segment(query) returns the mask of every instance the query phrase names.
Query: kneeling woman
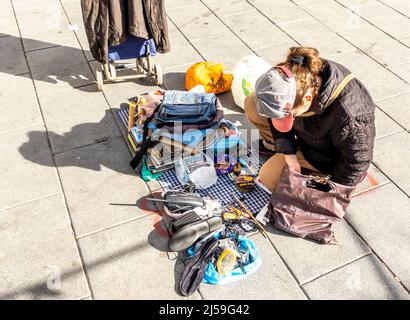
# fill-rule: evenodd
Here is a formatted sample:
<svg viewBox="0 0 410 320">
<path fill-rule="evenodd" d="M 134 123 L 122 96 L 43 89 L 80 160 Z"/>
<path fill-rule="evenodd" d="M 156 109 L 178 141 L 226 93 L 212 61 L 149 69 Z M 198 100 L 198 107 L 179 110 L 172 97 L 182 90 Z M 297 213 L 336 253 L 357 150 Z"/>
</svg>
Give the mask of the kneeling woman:
<svg viewBox="0 0 410 320">
<path fill-rule="evenodd" d="M 304 47 L 291 47 L 286 61 L 269 70 L 257 80 L 254 93 L 245 99 L 245 111 L 249 121 L 259 129 L 262 140 L 260 140 L 260 152 L 273 154 L 271 158 L 261 167 L 259 178 L 261 183 L 274 192 L 285 163 L 294 171 L 301 172 L 301 168 L 330 175 L 332 181 L 353 187 L 363 179 L 372 159 L 375 134 L 375 104 L 363 84 L 351 74 L 349 70 L 340 64 L 320 58 L 317 49 Z"/>
</svg>

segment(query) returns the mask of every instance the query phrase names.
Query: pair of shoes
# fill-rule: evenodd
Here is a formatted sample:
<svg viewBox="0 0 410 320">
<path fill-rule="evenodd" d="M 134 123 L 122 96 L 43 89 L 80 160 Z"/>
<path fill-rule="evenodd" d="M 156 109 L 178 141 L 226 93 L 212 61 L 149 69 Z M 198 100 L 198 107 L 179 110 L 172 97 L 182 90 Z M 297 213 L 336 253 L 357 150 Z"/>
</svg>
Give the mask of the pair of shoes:
<svg viewBox="0 0 410 320">
<path fill-rule="evenodd" d="M 192 245 L 202 236 L 215 231 L 222 227 L 222 219 L 219 217 L 212 217 L 205 220 L 195 221 L 184 226 L 173 234 L 168 243 L 170 251 L 178 252 L 184 250 L 188 248 Z"/>
<path fill-rule="evenodd" d="M 276 154 L 276 151 L 270 149 L 265 146 L 266 141 L 262 139 L 260 139 L 258 143 L 259 147 L 259 153 L 262 155 L 268 155 L 270 156 Z M 269 142 L 268 144 L 270 144 Z"/>
</svg>

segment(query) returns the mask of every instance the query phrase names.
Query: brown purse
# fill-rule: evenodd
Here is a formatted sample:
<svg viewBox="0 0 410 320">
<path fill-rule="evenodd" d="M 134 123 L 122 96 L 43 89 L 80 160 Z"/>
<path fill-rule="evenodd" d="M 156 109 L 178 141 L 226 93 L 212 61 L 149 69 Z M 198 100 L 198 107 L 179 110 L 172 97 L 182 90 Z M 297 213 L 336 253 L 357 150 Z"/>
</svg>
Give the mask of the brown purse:
<svg viewBox="0 0 410 320">
<path fill-rule="evenodd" d="M 354 187 L 346 186 L 331 181 L 329 176 L 324 177 L 320 176 L 306 175 L 290 170 L 288 166 L 285 166 L 279 183 L 275 191 L 270 198 L 269 211 L 274 223 L 275 227 L 291 234 L 304 238 L 308 238 L 326 244 L 336 244 L 337 242 L 332 228 L 332 224 L 342 219 L 349 204 Z"/>
</svg>

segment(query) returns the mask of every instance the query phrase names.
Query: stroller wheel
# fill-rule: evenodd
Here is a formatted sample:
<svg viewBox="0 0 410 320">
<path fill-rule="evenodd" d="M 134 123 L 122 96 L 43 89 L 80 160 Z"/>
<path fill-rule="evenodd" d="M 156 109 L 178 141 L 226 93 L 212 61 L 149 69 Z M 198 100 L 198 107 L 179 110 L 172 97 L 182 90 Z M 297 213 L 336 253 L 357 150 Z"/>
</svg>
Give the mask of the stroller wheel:
<svg viewBox="0 0 410 320">
<path fill-rule="evenodd" d="M 163 84 L 162 70 L 160 65 L 159 64 L 155 64 L 154 67 L 154 74 L 156 82 L 157 85 L 160 86 Z"/>
<path fill-rule="evenodd" d="M 97 87 L 99 91 L 102 91 L 103 89 L 103 75 L 101 70 L 96 70 L 96 75 Z"/>
</svg>

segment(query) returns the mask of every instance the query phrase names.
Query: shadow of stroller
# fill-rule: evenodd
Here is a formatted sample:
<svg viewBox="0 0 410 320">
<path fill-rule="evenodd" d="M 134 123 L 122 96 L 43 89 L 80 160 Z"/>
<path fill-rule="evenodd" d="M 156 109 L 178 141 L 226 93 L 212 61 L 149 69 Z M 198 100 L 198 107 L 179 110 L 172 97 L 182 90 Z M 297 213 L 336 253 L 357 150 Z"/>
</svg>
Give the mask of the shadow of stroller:
<svg viewBox="0 0 410 320">
<path fill-rule="evenodd" d="M 19 147 L 20 154 L 26 159 L 34 163 L 45 166 L 54 166 L 54 162 L 50 160 L 49 148 L 45 146 L 48 137 L 52 146 L 56 167 L 68 167 L 72 166 L 79 167 L 95 171 L 101 171 L 103 166 L 121 174 L 135 175 L 135 172 L 130 168 L 129 163 L 131 157 L 123 138 L 115 123 L 111 110 L 105 110 L 105 114 L 99 123 L 85 123 L 76 125 L 68 132 L 61 134 L 49 131 L 48 134 L 44 131 L 32 131 L 28 132 L 28 141 L 23 144 Z M 99 132 L 98 138 L 86 140 L 83 138 L 91 135 L 96 136 Z M 114 113 L 119 109 L 113 109 Z M 79 145 L 78 141 L 84 141 Z"/>
<path fill-rule="evenodd" d="M 0 73 L 10 74 L 16 76 L 30 78 L 32 77 L 34 80 L 50 84 L 54 84 L 65 83 L 78 90 L 90 92 L 97 92 L 95 76 L 95 69 L 100 65 L 96 60 L 88 61 L 86 52 L 79 48 L 75 48 L 37 40 L 5 35 L 1 38 L 2 44 L 9 46 L 9 49 L 2 49 L 0 53 L 0 57 L 2 61 L 0 64 Z M 24 45 L 29 45 L 30 48 L 39 48 L 26 52 L 31 74 L 27 68 L 24 55 L 21 46 L 21 39 Z M 145 79 L 135 79 L 127 81 L 147 85 L 156 85 L 149 77 Z"/>
</svg>

